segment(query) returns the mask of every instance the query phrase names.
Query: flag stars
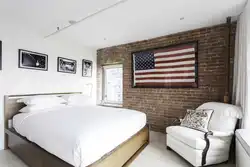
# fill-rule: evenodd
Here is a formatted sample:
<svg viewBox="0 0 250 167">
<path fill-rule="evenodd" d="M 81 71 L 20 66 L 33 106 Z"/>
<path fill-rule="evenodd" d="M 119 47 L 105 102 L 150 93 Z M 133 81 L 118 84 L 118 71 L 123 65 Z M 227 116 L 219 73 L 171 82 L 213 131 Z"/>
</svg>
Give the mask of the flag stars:
<svg viewBox="0 0 250 167">
<path fill-rule="evenodd" d="M 155 67 L 155 62 L 154 53 L 150 51 L 146 52 L 140 52 L 136 53 L 132 56 L 134 56 L 135 68 L 135 70 L 143 70 L 154 69 Z"/>
</svg>

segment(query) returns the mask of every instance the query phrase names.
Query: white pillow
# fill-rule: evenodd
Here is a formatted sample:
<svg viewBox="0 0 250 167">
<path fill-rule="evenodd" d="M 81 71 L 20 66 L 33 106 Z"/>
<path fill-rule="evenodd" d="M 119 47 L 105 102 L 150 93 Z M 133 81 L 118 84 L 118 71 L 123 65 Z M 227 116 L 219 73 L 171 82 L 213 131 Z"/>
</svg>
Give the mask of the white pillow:
<svg viewBox="0 0 250 167">
<path fill-rule="evenodd" d="M 194 129 L 205 132 L 209 132 L 208 127 L 210 119 L 214 111 L 215 110 L 209 109 L 198 109 L 194 110 L 188 109 L 186 115 L 182 121 L 181 126 L 183 126 Z"/>
<path fill-rule="evenodd" d="M 67 102 L 68 100 L 68 105 L 79 106 L 83 106 L 96 105 L 95 100 L 92 98 L 88 96 L 84 95 L 70 95 L 69 97 L 68 95 L 68 99 Z"/>
<path fill-rule="evenodd" d="M 35 96 L 31 97 L 23 98 L 16 101 L 19 103 L 25 103 L 27 105 L 53 105 L 66 103 L 67 101 L 62 98 L 55 96 Z"/>
<path fill-rule="evenodd" d="M 59 107 L 63 107 L 67 105 L 65 104 L 57 104 L 55 105 L 30 105 L 26 106 L 19 110 L 19 112 L 26 113 L 35 112 L 39 112 L 46 111 L 46 109 L 50 109 Z"/>
</svg>

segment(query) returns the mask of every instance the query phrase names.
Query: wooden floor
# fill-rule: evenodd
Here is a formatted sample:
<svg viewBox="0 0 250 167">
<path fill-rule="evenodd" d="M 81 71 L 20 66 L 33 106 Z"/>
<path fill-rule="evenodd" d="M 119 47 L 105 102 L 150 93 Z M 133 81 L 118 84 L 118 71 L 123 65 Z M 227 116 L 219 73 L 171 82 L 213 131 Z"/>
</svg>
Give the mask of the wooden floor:
<svg viewBox="0 0 250 167">
<path fill-rule="evenodd" d="M 188 164 L 181 158 L 178 155 L 171 151 L 166 150 L 165 143 L 165 135 L 161 133 L 154 132 L 150 132 L 150 139 L 151 139 L 150 143 L 135 160 L 131 163 L 130 167 L 182 167 L 190 167 L 192 166 Z M 0 151 L 0 167 L 28 167 L 24 164 L 15 156 L 9 151 Z M 231 164 L 223 164 L 219 165 L 215 165 L 214 167 L 235 167 L 235 165 Z"/>
</svg>

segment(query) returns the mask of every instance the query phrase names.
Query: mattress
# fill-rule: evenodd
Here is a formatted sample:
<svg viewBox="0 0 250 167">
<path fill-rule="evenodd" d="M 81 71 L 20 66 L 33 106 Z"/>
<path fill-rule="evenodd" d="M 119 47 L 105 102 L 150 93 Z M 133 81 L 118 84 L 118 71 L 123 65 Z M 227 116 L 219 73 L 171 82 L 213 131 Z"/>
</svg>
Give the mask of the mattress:
<svg viewBox="0 0 250 167">
<path fill-rule="evenodd" d="M 98 106 L 87 106 L 83 107 L 69 106 L 58 107 L 34 113 L 25 113 L 17 114 L 13 119 L 13 126 L 18 133 L 26 138 L 30 141 L 35 143 L 50 153 L 56 156 L 75 167 L 84 167 L 94 163 L 138 132 L 146 125 L 146 116 L 144 113 L 133 110 L 118 108 L 114 108 Z"/>
</svg>

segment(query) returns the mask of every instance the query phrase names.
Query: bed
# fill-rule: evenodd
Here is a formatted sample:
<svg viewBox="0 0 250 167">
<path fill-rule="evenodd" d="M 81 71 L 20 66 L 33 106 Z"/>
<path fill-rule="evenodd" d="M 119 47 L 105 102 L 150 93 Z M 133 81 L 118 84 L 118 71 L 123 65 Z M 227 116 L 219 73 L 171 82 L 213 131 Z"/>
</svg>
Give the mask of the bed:
<svg viewBox="0 0 250 167">
<path fill-rule="evenodd" d="M 18 113 L 18 109 L 22 107 L 22 104 L 15 103 L 16 99 L 22 97 L 18 95 L 5 97 L 5 120 L 13 118 L 13 129 L 6 129 L 6 147 L 10 148 L 12 151 L 31 167 L 50 167 L 54 166 L 71 167 L 83 167 L 87 166 L 92 167 L 98 166 L 99 167 L 117 167 L 127 165 L 148 143 L 149 137 L 145 114 L 137 111 L 120 108 L 114 108 L 99 106 L 65 106 L 55 107 L 45 111 L 37 113 Z"/>
</svg>

